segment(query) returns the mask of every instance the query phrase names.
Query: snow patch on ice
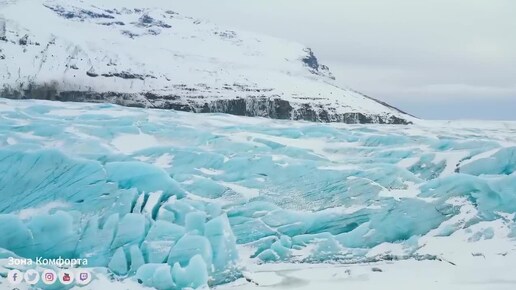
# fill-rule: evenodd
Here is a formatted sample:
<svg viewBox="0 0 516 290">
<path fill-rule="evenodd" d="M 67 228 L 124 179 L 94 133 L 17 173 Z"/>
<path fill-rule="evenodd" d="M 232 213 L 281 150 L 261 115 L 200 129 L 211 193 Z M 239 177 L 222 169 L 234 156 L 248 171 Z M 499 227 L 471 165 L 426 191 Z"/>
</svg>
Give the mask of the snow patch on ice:
<svg viewBox="0 0 516 290">
<path fill-rule="evenodd" d="M 159 141 L 154 136 L 147 134 L 141 133 L 139 134 L 123 134 L 113 139 L 111 143 L 115 148 L 123 153 L 131 153 L 145 149 L 154 147 L 159 145 Z"/>
</svg>

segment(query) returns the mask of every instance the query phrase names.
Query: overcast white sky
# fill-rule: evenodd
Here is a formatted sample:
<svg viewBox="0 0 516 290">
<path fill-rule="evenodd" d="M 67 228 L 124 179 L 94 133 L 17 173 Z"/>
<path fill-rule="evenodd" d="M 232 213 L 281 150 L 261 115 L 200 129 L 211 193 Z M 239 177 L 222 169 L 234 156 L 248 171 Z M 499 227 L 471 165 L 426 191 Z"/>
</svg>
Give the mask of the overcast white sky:
<svg viewBox="0 0 516 290">
<path fill-rule="evenodd" d="M 516 1 L 509 0 L 310 0 L 174 0 L 180 12 L 232 27 L 258 32 L 303 43 L 312 48 L 322 63 L 329 66 L 339 83 L 390 103 L 419 117 L 437 119 L 473 118 L 478 119 L 516 119 Z"/>
</svg>

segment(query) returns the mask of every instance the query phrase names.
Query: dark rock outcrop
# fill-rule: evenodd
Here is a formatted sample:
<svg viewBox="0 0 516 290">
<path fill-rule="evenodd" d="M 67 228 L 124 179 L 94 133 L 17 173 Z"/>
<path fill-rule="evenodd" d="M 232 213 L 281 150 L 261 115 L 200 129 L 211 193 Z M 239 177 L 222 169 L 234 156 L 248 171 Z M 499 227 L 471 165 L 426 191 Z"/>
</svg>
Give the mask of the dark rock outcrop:
<svg viewBox="0 0 516 290">
<path fill-rule="evenodd" d="M 85 9 L 75 8 L 73 10 L 69 10 L 59 5 L 47 5 L 45 4 L 43 5 L 53 11 L 60 16 L 67 19 L 74 19 L 83 20 L 89 18 L 97 18 L 110 19 L 114 19 L 115 17 L 109 14 L 105 13 L 101 11 L 97 12 Z"/>
<path fill-rule="evenodd" d="M 310 104 L 294 105 L 279 97 L 263 97 L 248 96 L 231 99 L 219 99 L 208 96 L 200 99 L 191 99 L 177 95 L 161 95 L 150 92 L 139 94 L 116 92 L 72 91 L 60 91 L 56 83 L 51 83 L 40 85 L 30 85 L 24 90 L 18 90 L 5 88 L 0 91 L 0 96 L 13 99 L 40 99 L 70 102 L 112 103 L 125 106 L 134 107 L 164 109 L 171 109 L 181 111 L 200 113 L 225 113 L 234 115 L 254 117 L 266 117 L 276 119 L 282 119 L 303 120 L 317 122 L 336 122 L 352 124 L 365 123 L 392 124 L 409 124 L 411 122 L 393 115 L 383 116 L 371 115 L 353 112 L 345 113 L 339 113 L 333 109 Z"/>
<path fill-rule="evenodd" d="M 300 60 L 309 68 L 309 69 L 312 74 L 320 75 L 324 75 L 332 79 L 336 79 L 335 78 L 331 73 L 328 67 L 328 66 L 320 64 L 317 58 L 313 52 L 310 48 L 308 48 L 304 51 L 306 51 L 307 55 Z"/>
</svg>

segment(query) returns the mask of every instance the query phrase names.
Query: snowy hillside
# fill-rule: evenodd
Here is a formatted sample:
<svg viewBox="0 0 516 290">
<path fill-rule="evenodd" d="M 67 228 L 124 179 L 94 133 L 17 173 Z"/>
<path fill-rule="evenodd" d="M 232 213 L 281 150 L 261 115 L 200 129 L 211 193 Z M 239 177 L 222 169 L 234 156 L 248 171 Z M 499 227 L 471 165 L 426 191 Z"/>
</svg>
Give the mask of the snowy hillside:
<svg viewBox="0 0 516 290">
<path fill-rule="evenodd" d="M 74 289 L 173 289 L 217 286 L 221 289 L 339 289 L 515 289 L 514 271 L 516 256 L 516 122 L 423 122 L 410 126 L 329 124 L 241 117 L 224 114 L 195 114 L 165 110 L 146 110 L 112 105 L 0 99 L 0 289 L 6 289 L 7 258 L 14 255 L 26 258 L 85 258 L 95 277 L 89 286 Z M 31 266 L 17 266 L 23 271 Z"/>
<path fill-rule="evenodd" d="M 264 36 L 225 28 L 175 12 L 172 4 L 164 0 L 151 1 L 10 0 L 0 0 L 0 96 L 12 98 L 30 98 L 69 101 L 108 102 L 129 106 L 170 109 L 199 112 L 222 112 L 239 115 L 328 122 L 363 123 L 409 123 L 414 118 L 352 90 L 336 87 L 328 67 L 320 64 L 311 50 L 299 44 Z"/>
</svg>

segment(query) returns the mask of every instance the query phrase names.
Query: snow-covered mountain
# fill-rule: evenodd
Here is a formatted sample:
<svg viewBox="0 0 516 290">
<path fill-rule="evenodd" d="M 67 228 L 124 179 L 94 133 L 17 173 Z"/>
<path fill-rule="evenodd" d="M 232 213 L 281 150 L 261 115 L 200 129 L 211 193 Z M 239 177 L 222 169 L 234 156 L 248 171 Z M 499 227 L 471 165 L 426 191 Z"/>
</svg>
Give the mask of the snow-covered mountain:
<svg viewBox="0 0 516 290">
<path fill-rule="evenodd" d="M 108 102 L 130 106 L 172 109 L 199 112 L 222 112 L 239 115 L 260 116 L 283 119 L 298 119 L 327 122 L 409 124 L 413 118 L 397 109 L 349 89 L 340 88 L 334 84 L 334 78 L 327 67 L 319 63 L 311 49 L 299 44 L 261 35 L 223 28 L 214 24 L 176 13 L 170 1 L 149 1 L 11 0 L 0 0 L 0 96 L 11 98 L 30 98 L 69 101 Z"/>
</svg>

